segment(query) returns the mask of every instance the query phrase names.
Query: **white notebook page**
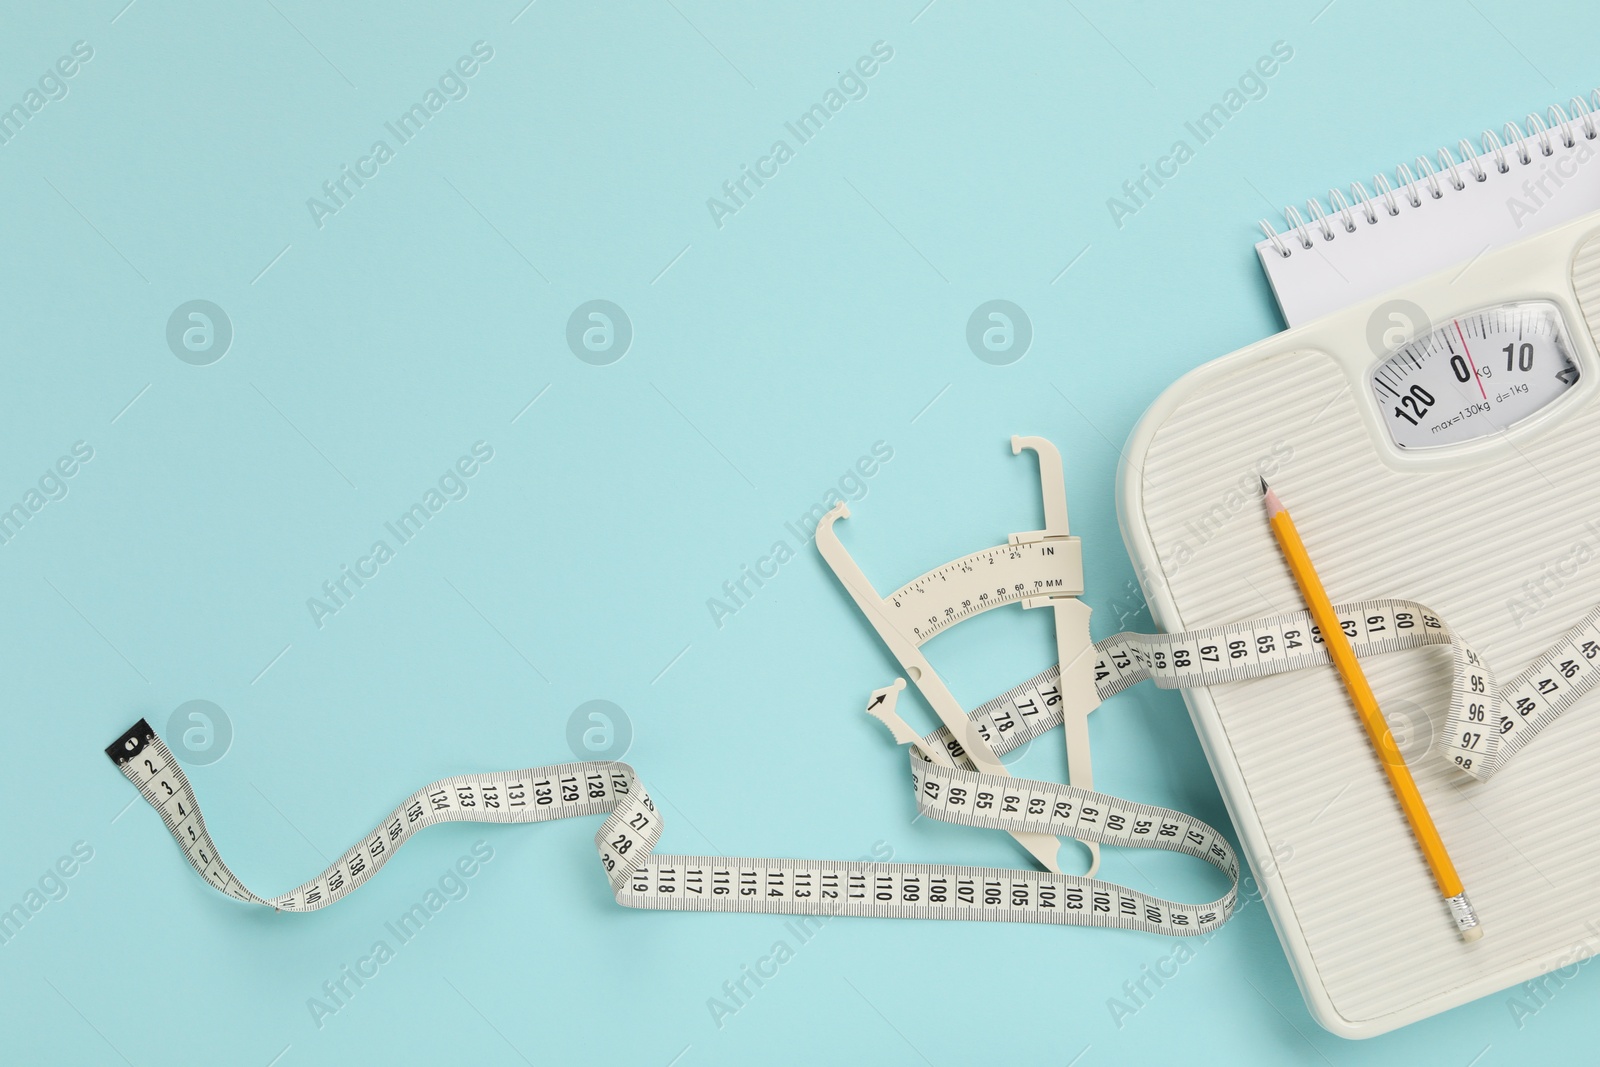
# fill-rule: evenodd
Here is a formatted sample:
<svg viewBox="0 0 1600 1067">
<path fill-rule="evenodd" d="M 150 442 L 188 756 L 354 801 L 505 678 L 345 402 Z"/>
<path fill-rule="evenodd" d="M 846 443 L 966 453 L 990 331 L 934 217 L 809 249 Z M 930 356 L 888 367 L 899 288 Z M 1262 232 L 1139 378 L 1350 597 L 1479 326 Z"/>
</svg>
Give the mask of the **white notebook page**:
<svg viewBox="0 0 1600 1067">
<path fill-rule="evenodd" d="M 1591 95 L 1595 110 L 1580 98 L 1521 124 L 1507 123 L 1502 132 L 1408 164 L 1396 177 L 1382 176 L 1286 212 L 1286 229 L 1255 246 L 1288 327 L 1297 326 L 1414 280 L 1455 266 L 1466 272 L 1482 253 L 1530 236 L 1600 208 L 1600 89 Z"/>
</svg>

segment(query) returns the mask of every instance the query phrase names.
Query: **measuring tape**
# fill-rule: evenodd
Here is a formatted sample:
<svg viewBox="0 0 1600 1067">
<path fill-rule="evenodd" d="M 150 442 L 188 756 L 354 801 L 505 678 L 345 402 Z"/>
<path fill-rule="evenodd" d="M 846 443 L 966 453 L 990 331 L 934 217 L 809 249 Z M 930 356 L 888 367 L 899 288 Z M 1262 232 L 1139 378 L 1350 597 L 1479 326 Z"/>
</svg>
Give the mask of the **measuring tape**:
<svg viewBox="0 0 1600 1067">
<path fill-rule="evenodd" d="M 1096 879 L 1073 879 L 1045 872 L 939 865 L 730 858 L 653 854 L 663 820 L 631 766 L 616 762 L 588 762 L 442 779 L 415 792 L 322 874 L 281 896 L 264 899 L 246 888 L 221 860 L 186 777 L 163 742 L 142 719 L 106 750 L 161 816 L 193 867 L 216 889 L 239 900 L 283 911 L 314 911 L 347 896 L 371 878 L 412 835 L 429 825 L 455 821 L 523 823 L 605 814 L 594 840 L 618 904 L 649 909 L 1003 921 L 1112 926 L 1178 935 L 1200 933 L 1222 923 L 1232 911 L 1238 879 L 1238 858 L 1222 835 L 1203 822 L 1169 809 L 1133 803 L 1064 785 L 1002 778 L 913 760 L 919 809 L 930 817 L 974 827 L 1059 833 L 1096 841 L 1181 852 L 1204 859 L 1228 876 L 1230 887 L 1222 897 L 1201 906 L 1175 903 Z"/>
<path fill-rule="evenodd" d="M 1229 890 L 1209 903 L 1183 905 L 1105 881 L 1046 872 L 963 866 L 655 855 L 663 820 L 631 766 L 616 762 L 584 762 L 442 779 L 418 790 L 320 875 L 283 895 L 266 899 L 245 888 L 219 856 L 188 780 L 170 750 L 142 719 L 105 750 L 161 817 L 193 868 L 215 889 L 241 901 L 284 911 L 308 911 L 327 906 L 365 884 L 413 834 L 431 824 L 456 821 L 520 823 L 605 815 L 594 841 L 618 904 L 648 909 L 998 921 L 1114 927 L 1178 936 L 1201 934 L 1223 923 L 1234 909 L 1239 874 L 1235 851 L 1216 829 L 1183 813 L 1061 784 L 981 773 L 972 767 L 960 739 L 943 727 L 912 745 L 911 768 L 918 810 L 931 818 L 972 827 L 1073 837 L 1081 841 L 1173 851 L 1203 859 L 1229 878 Z M 1374 600 L 1336 609 L 1358 656 L 1448 643 L 1455 663 L 1446 731 L 1434 751 L 1478 779 L 1486 779 L 1600 679 L 1600 607 L 1501 689 L 1479 656 L 1428 609 L 1406 600 Z M 1330 659 L 1308 612 L 1175 634 L 1119 634 L 1096 644 L 1095 685 L 1102 699 L 1147 678 L 1164 689 L 1222 684 L 1326 664 Z M 971 729 L 1001 756 L 1062 722 L 1058 665 L 971 711 Z M 955 767 L 930 758 L 943 752 Z"/>
<path fill-rule="evenodd" d="M 1410 601 L 1386 598 L 1336 607 L 1342 627 L 1358 656 L 1371 656 L 1433 645 L 1449 645 L 1453 660 L 1451 695 L 1444 730 L 1435 737 L 1431 752 L 1479 780 L 1486 780 L 1600 681 L 1600 607 L 1595 608 L 1524 669 L 1502 686 L 1479 654 L 1427 607 Z M 1097 643 L 1094 678 L 1102 700 L 1145 679 L 1162 688 L 1188 688 L 1240 681 L 1328 664 L 1330 659 L 1318 629 L 1305 610 L 1263 619 L 1171 634 L 1120 633 Z M 1052 716 L 1059 667 L 1052 667 L 971 712 L 971 731 L 1002 756 L 1060 723 L 1059 712 Z M 942 727 L 926 738 L 928 745 L 958 757 L 965 746 Z"/>
</svg>

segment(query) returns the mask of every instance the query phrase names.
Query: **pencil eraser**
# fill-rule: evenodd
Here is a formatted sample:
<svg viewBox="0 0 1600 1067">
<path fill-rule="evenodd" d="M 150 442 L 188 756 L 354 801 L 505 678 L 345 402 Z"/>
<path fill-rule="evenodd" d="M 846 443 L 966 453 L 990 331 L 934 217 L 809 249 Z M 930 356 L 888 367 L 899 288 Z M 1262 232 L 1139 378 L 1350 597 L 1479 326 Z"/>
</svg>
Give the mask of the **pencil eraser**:
<svg viewBox="0 0 1600 1067">
<path fill-rule="evenodd" d="M 1481 924 L 1461 931 L 1462 940 L 1467 943 L 1473 943 L 1483 938 L 1484 930 Z"/>
</svg>

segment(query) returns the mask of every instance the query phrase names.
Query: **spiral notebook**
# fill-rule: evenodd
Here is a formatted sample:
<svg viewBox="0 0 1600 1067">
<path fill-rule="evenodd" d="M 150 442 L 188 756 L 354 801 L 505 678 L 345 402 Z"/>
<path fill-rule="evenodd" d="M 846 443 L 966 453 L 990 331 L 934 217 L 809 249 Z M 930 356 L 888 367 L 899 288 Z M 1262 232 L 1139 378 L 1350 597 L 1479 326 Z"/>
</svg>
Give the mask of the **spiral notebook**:
<svg viewBox="0 0 1600 1067">
<path fill-rule="evenodd" d="M 1554 104 L 1542 115 L 1532 113 L 1521 123 L 1507 122 L 1499 133 L 1486 129 L 1475 144 L 1469 138 L 1396 168 L 1393 179 L 1378 173 L 1369 187 L 1355 181 L 1346 192 L 1334 187 L 1325 200 L 1308 199 L 1304 212 L 1293 206 L 1284 209 L 1285 228 L 1280 232 L 1264 219 L 1260 225 L 1267 236 L 1255 246 L 1288 326 L 1297 326 L 1456 264 L 1465 272 L 1486 252 L 1535 235 L 1600 208 L 1600 89 L 1587 98 L 1574 97 L 1565 108 Z"/>
</svg>

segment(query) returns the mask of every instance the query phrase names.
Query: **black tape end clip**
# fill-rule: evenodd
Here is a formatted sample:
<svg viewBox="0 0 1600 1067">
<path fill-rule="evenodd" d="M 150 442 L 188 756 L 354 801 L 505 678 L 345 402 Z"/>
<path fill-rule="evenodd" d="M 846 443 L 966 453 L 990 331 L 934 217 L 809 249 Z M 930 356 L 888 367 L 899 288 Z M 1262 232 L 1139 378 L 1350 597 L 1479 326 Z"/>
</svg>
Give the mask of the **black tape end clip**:
<svg viewBox="0 0 1600 1067">
<path fill-rule="evenodd" d="M 141 718 L 105 750 L 108 757 L 119 767 L 139 755 L 154 737 L 154 732 L 145 719 Z"/>
</svg>

